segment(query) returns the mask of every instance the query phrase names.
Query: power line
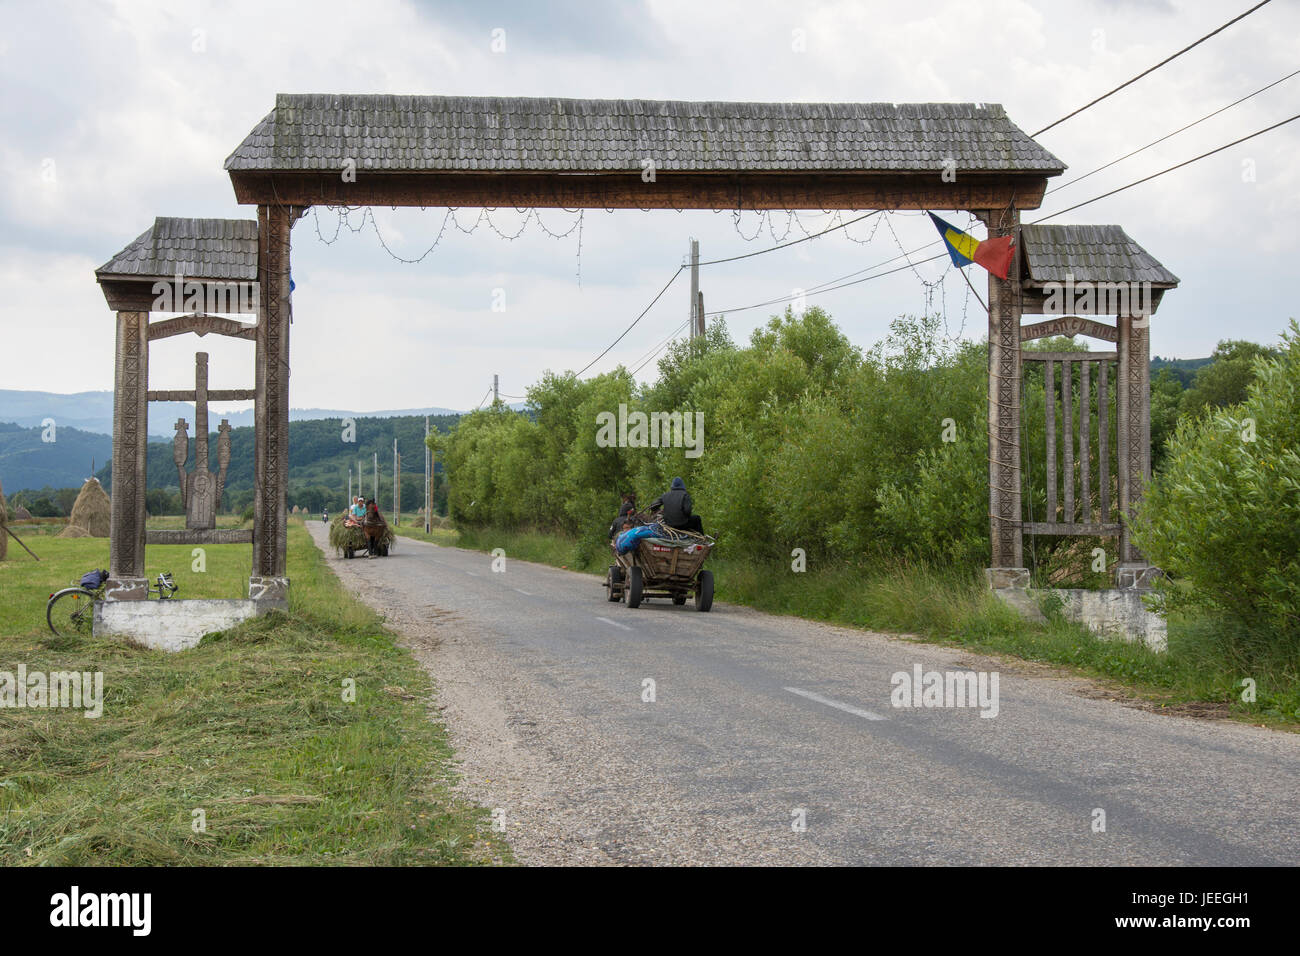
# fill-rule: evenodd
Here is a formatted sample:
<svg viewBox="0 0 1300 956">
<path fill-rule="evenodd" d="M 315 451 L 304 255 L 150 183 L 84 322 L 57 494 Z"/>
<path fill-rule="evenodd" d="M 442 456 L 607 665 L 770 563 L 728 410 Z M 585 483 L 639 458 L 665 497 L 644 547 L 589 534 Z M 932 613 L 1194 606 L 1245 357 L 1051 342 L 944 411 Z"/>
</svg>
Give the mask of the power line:
<svg viewBox="0 0 1300 956">
<path fill-rule="evenodd" d="M 1064 182 L 1046 191 L 1046 194 L 1050 194 L 1089 177 L 1193 127 L 1277 85 L 1300 74 L 1300 69 L 1291 73 L 1204 116 L 1151 142 L 1071 180 Z"/>
<path fill-rule="evenodd" d="M 630 374 L 634 376 L 659 353 L 688 325 L 690 320 L 688 319 L 677 326 L 669 336 L 633 363 L 636 366 L 631 370 Z"/>
<path fill-rule="evenodd" d="M 1299 119 L 1300 113 L 1287 119 L 1160 171 L 1066 208 L 1038 218 L 1027 224 L 1035 224 L 1077 209 L 1131 188 L 1235 146 Z M 916 265 L 928 263 L 944 257 L 946 253 L 939 254 L 916 263 L 909 262 L 897 268 L 840 284 L 822 288 L 814 287 L 803 293 L 808 296 L 834 291 L 863 282 L 893 274 Z M 707 313 L 711 315 L 719 315 L 745 311 L 791 301 L 789 295 L 743 307 Z M 868 268 L 873 269 L 933 246 L 941 239 L 923 246 L 917 247 L 891 259 Z"/>
<path fill-rule="evenodd" d="M 475 409 L 475 411 L 481 409 L 488 396 L 492 393 L 492 389 L 493 388 L 489 387 L 483 398 L 478 404 Z"/>
<path fill-rule="evenodd" d="M 1158 63 L 1109 91 L 1036 132 L 1030 135 L 1034 138 L 1075 116 L 1151 73 L 1221 32 L 1228 27 L 1268 4 L 1272 0 L 1262 0 L 1256 5 Z"/>
<path fill-rule="evenodd" d="M 640 314 L 613 342 L 577 374 L 578 378 L 616 346 L 642 319 L 676 280 L 685 267 L 679 265 L 665 285 Z"/>
<path fill-rule="evenodd" d="M 948 253 L 944 252 L 928 258 L 914 262 L 909 261 L 903 265 L 887 271 L 846 282 L 826 288 L 805 291 L 804 296 L 812 296 L 844 288 L 913 268 L 917 265 L 929 263 L 947 257 Z M 746 306 L 709 313 L 711 315 L 722 315 L 745 311 L 791 301 L 790 295 L 779 298 Z M 931 243 L 910 251 L 915 252 L 935 244 Z M 894 258 L 905 258 L 905 255 Z"/>
<path fill-rule="evenodd" d="M 876 210 L 858 217 L 787 243 L 783 243 L 761 250 L 741 255 L 700 262 L 699 265 L 710 265 L 741 260 L 775 251 L 811 240 L 880 214 L 881 210 Z M 677 270 L 646 308 L 616 340 L 579 372 L 576 376 L 581 376 L 619 343 L 641 320 L 675 281 L 685 267 L 680 265 Z"/>
<path fill-rule="evenodd" d="M 1289 118 L 1224 145 L 1125 185 L 1035 220 L 1031 224 L 1041 222 L 1045 219 L 1063 214 L 1108 197 L 1203 159 L 1292 122 L 1300 118 L 1300 113 Z"/>
</svg>

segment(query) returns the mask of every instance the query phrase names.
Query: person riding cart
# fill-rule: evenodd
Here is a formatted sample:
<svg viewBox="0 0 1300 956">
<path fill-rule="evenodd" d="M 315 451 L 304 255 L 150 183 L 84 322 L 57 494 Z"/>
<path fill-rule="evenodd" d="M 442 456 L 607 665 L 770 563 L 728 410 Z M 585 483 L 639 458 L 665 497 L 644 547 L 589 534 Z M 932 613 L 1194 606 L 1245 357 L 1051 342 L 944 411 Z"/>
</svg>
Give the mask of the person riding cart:
<svg viewBox="0 0 1300 956">
<path fill-rule="evenodd" d="M 622 502 L 617 516 L 609 529 L 608 537 L 611 541 L 624 527 L 629 518 L 634 519 L 636 511 L 636 492 L 623 492 L 622 497 Z"/>
<path fill-rule="evenodd" d="M 662 510 L 662 523 L 672 528 L 704 534 L 701 517 L 693 513 L 693 503 L 682 478 L 674 477 L 671 482 L 670 489 L 650 504 L 648 509 L 651 513 Z"/>
</svg>

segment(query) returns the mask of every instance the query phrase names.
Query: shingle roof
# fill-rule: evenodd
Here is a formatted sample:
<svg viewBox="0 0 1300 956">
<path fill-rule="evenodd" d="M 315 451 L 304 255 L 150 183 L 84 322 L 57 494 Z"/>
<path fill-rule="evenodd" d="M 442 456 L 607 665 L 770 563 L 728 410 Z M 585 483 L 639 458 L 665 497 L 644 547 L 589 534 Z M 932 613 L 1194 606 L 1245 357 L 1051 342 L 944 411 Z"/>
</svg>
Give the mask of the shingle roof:
<svg viewBox="0 0 1300 956">
<path fill-rule="evenodd" d="M 1000 104 L 759 103 L 376 95 L 278 94 L 275 107 L 225 161 L 226 170 L 339 170 L 350 157 L 362 171 L 640 171 L 643 158 L 652 158 L 658 171 L 726 172 L 796 170 L 825 171 L 935 171 L 951 157 L 960 171 L 1060 173 L 1066 166 L 1010 122 Z"/>
<path fill-rule="evenodd" d="M 107 278 L 129 277 L 173 277 L 178 271 L 188 280 L 257 281 L 257 224 L 256 220 L 196 219 L 158 217 L 152 226 L 96 271 L 96 275 Z"/>
<path fill-rule="evenodd" d="M 1070 274 L 1075 281 L 1100 282 L 1149 282 L 1156 286 L 1175 287 L 1180 280 L 1132 239 L 1117 225 L 1026 225 L 1021 228 L 1021 239 L 1029 274 L 1025 280 L 1031 283 L 1064 282 Z"/>
</svg>

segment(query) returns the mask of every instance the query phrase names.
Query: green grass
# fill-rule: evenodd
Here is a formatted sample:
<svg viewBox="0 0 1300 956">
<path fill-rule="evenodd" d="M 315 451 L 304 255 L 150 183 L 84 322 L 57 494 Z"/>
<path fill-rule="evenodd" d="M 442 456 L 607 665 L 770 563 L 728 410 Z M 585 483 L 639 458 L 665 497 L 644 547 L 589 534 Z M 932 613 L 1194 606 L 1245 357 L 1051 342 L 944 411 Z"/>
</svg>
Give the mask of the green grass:
<svg viewBox="0 0 1300 956">
<path fill-rule="evenodd" d="M 398 647 L 375 613 L 349 597 L 296 520 L 290 526 L 291 610 L 256 619 L 175 655 L 142 649 L 115 640 L 56 638 L 45 629 L 44 604 L 49 591 L 94 566 L 107 566 L 107 542 L 100 539 L 43 539 L 40 561 L 0 561 L 0 669 L 103 671 L 104 716 L 87 720 L 79 710 L 0 709 L 0 865 L 99 865 L 458 864 L 510 861 L 509 848 L 491 831 L 487 812 L 452 796 L 453 758 L 444 729 L 430 718 L 430 681 L 408 651 Z M 189 546 L 147 548 L 148 570 L 172 569 L 184 595 L 239 597 L 246 583 L 251 555 L 247 545 L 208 546 L 206 574 L 192 572 Z M 355 681 L 355 703 L 344 702 L 344 680 Z M 196 809 L 206 814 L 206 831 L 193 830 Z"/>
<path fill-rule="evenodd" d="M 1080 625 L 1064 620 L 1048 608 L 1047 623 L 1032 623 L 988 591 L 981 570 L 943 569 L 892 562 L 838 563 L 831 567 L 795 573 L 788 563 L 761 565 L 726 556 L 725 542 L 708 562 L 715 575 L 717 598 L 768 612 L 911 636 L 921 640 L 1059 666 L 1120 685 L 1129 695 L 1145 699 L 1152 707 L 1191 712 L 1199 704 L 1212 705 L 1212 711 L 1292 730 L 1300 729 L 1300 637 L 1289 643 L 1253 641 L 1218 620 L 1173 618 L 1169 624 L 1168 652 L 1158 653 L 1140 644 L 1099 638 Z M 434 542 L 487 551 L 501 546 L 510 557 L 603 574 L 609 558 L 590 544 L 539 532 L 468 529 Z M 1256 701 L 1246 702 L 1241 699 L 1243 678 L 1256 682 Z"/>
</svg>

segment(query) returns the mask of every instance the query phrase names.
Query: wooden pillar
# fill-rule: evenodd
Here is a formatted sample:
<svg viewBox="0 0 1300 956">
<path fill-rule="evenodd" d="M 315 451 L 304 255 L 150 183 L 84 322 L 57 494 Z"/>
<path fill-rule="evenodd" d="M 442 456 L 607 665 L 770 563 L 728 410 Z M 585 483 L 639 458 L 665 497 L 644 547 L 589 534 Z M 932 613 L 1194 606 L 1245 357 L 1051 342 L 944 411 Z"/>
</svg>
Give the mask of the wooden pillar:
<svg viewBox="0 0 1300 956">
<path fill-rule="evenodd" d="M 1116 586 L 1122 588 L 1147 587 L 1154 570 L 1132 543 L 1128 523 L 1143 493 L 1143 489 L 1151 474 L 1150 443 L 1149 322 L 1149 317 L 1119 316 L 1118 320 L 1117 423 L 1119 482 L 1119 509 L 1121 513 L 1120 562 L 1116 569 Z"/>
<path fill-rule="evenodd" d="M 253 541 L 254 555 L 249 597 L 256 600 L 283 601 L 288 594 L 286 506 L 289 414 L 290 233 L 295 213 L 290 206 L 258 206 L 260 308 L 255 343 L 255 480 Z"/>
<path fill-rule="evenodd" d="M 121 311 L 117 313 L 115 370 L 110 533 L 110 575 L 106 590 L 107 600 L 146 600 L 148 584 L 145 574 L 145 549 L 148 356 L 148 312 Z"/>
<path fill-rule="evenodd" d="M 1020 255 L 1018 249 L 1007 281 L 989 274 L 989 498 L 991 565 L 988 571 L 989 584 L 995 588 L 1028 586 L 1028 571 L 1023 567 L 1020 456 L 1019 438 L 1021 361 L 1020 346 Z M 988 236 L 1018 235 L 1019 211 L 1014 208 L 976 212 L 988 228 Z"/>
</svg>

